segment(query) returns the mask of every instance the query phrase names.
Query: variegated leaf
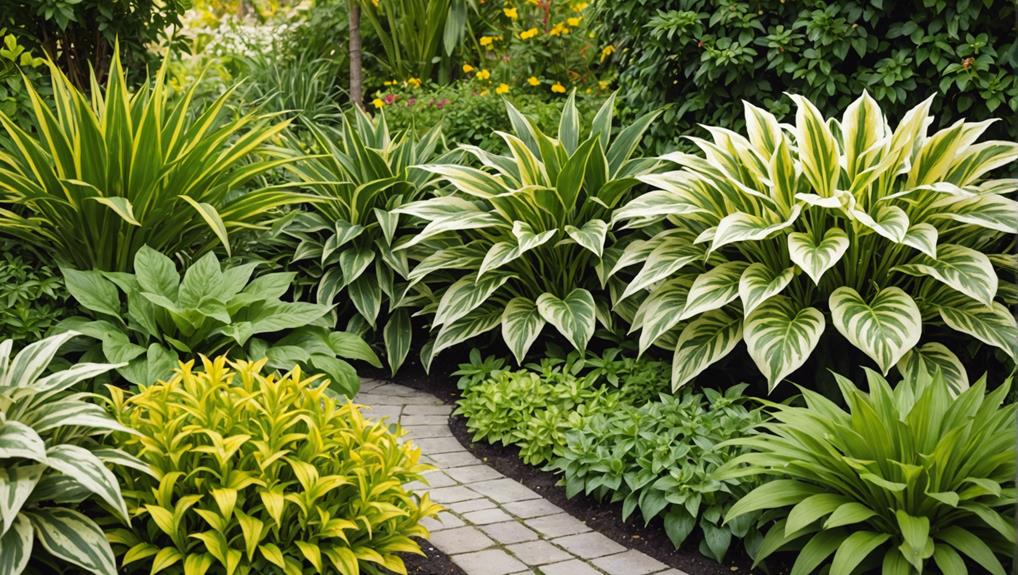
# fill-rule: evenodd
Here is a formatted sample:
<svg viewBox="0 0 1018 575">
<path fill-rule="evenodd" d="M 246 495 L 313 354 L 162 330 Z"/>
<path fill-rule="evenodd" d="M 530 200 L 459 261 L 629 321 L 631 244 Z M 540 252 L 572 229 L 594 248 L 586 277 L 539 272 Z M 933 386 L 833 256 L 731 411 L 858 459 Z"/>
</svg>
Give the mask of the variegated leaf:
<svg viewBox="0 0 1018 575">
<path fill-rule="evenodd" d="M 10 387 L 23 388 L 33 385 L 46 369 L 62 345 L 79 334 L 73 331 L 67 331 L 32 343 L 24 347 L 10 362 L 6 370 L 0 370 L 0 388 Z"/>
<path fill-rule="evenodd" d="M 14 465 L 8 462 L 5 467 L 0 468 L 0 528 L 0 534 L 7 532 L 14 524 L 20 510 L 31 494 L 46 468 L 46 464 L 22 465 Z"/>
<path fill-rule="evenodd" d="M 944 244 L 939 247 L 937 259 L 923 257 L 921 262 L 894 267 L 894 270 L 918 276 L 929 276 L 962 293 L 986 305 L 991 305 L 996 295 L 998 284 L 998 278 L 991 262 L 985 254 L 964 246 L 953 244 Z"/>
<path fill-rule="evenodd" d="M 1010 234 L 1018 234 L 1018 202 L 996 194 L 985 194 L 958 201 L 945 201 L 943 211 L 938 215 L 960 222 Z"/>
<path fill-rule="evenodd" d="M 691 322 L 683 329 L 678 339 L 672 363 L 672 385 L 673 391 L 677 390 L 711 365 L 731 352 L 742 338 L 742 318 L 728 313 L 722 310 L 713 310 L 702 315 Z"/>
<path fill-rule="evenodd" d="M 930 224 L 926 223 L 919 223 L 911 226 L 903 239 L 903 243 L 923 253 L 932 258 L 936 258 L 937 254 L 938 230 Z"/>
<path fill-rule="evenodd" d="M 859 222 L 876 233 L 896 243 L 902 243 L 910 227 L 909 217 L 900 207 L 884 204 L 880 204 L 877 208 L 875 215 L 871 215 L 864 211 L 857 209 L 851 211 L 852 216 Z"/>
<path fill-rule="evenodd" d="M 580 228 L 570 225 L 565 226 L 565 231 L 577 244 L 591 252 L 599 258 L 602 256 L 606 236 L 608 228 L 607 224 L 603 220 L 597 219 L 591 219 Z"/>
<path fill-rule="evenodd" d="M 900 360 L 901 356 L 916 345 L 921 337 L 922 326 L 920 310 L 911 297 L 898 287 L 884 288 L 869 301 L 865 300 L 851 287 L 840 287 L 831 294 L 829 302 L 834 326 L 846 339 L 873 359 L 885 375 Z"/>
<path fill-rule="evenodd" d="M 41 437 L 32 428 L 17 421 L 9 420 L 0 424 L 0 459 L 21 458 L 44 462 L 46 456 L 45 445 Z"/>
<path fill-rule="evenodd" d="M 1016 350 L 1018 339 L 1018 326 L 1014 317 L 1007 308 L 995 301 L 991 306 L 986 306 L 971 300 L 966 300 L 938 306 L 938 310 L 942 319 L 949 327 L 960 332 L 965 333 L 989 345 L 999 348 L 1010 356 L 1012 360 L 1016 359 Z"/>
<path fill-rule="evenodd" d="M 897 364 L 898 371 L 907 378 L 916 374 L 921 366 L 928 373 L 933 373 L 937 370 L 941 371 L 944 381 L 955 396 L 969 388 L 970 384 L 966 369 L 957 356 L 944 345 L 936 342 L 931 342 L 915 348 L 906 353 Z"/>
<path fill-rule="evenodd" d="M 750 265 L 742 274 L 739 284 L 739 295 L 743 305 L 744 314 L 748 316 L 755 308 L 770 298 L 784 290 L 795 276 L 796 266 L 791 266 L 776 273 L 764 264 L 758 262 Z"/>
<path fill-rule="evenodd" d="M 375 251 L 368 248 L 356 248 L 352 247 L 344 250 L 340 253 L 339 258 L 340 269 L 342 270 L 344 284 L 349 285 L 361 276 L 374 260 L 375 256 Z"/>
<path fill-rule="evenodd" d="M 718 224 L 711 243 L 711 252 L 729 244 L 744 241 L 757 241 L 762 240 L 777 232 L 791 227 L 798 218 L 801 212 L 801 205 L 796 204 L 788 218 L 782 221 L 775 222 L 753 214 L 738 212 L 725 216 Z"/>
<path fill-rule="evenodd" d="M 422 349 L 422 359 L 426 367 L 430 366 L 431 359 L 436 356 L 442 351 L 457 344 L 492 330 L 500 324 L 502 310 L 496 306 L 483 306 L 454 321 L 444 324 L 441 328 L 426 356 Z"/>
<path fill-rule="evenodd" d="M 796 120 L 796 138 L 804 175 L 820 196 L 827 197 L 831 196 L 837 187 L 840 171 L 838 146 L 833 134 L 818 109 L 807 99 L 798 95 L 790 95 L 797 105 Z"/>
<path fill-rule="evenodd" d="M 42 511 L 25 512 L 34 529 L 36 539 L 55 558 L 74 564 L 95 575 L 117 575 L 113 552 L 103 532 L 91 519 L 73 510 L 59 507 L 48 507 Z"/>
<path fill-rule="evenodd" d="M 637 312 L 637 317 L 641 318 L 641 328 L 639 350 L 641 354 L 657 341 L 660 337 L 679 323 L 689 293 L 690 281 L 686 278 L 681 277 L 669 280 L 656 287 L 644 301 Z"/>
<path fill-rule="evenodd" d="M 784 378 L 803 365 L 809 358 L 819 341 L 826 324 L 823 314 L 814 307 L 798 307 L 793 300 L 784 296 L 776 296 L 769 299 L 758 307 L 747 317 L 743 335 L 749 353 L 760 371 L 767 377 L 769 389 L 773 390 Z"/>
<path fill-rule="evenodd" d="M 686 265 L 702 257 L 703 253 L 702 249 L 689 245 L 687 240 L 677 237 L 667 237 L 651 251 L 642 268 L 628 285 L 619 299 L 623 300 L 655 283 L 663 280 Z"/>
<path fill-rule="evenodd" d="M 391 374 L 395 375 L 406 358 L 411 346 L 413 331 L 409 313 L 406 309 L 392 310 L 383 331 L 383 339 L 385 344 L 387 360 Z"/>
<path fill-rule="evenodd" d="M 788 247 L 790 259 L 808 274 L 817 286 L 824 273 L 831 268 L 835 266 L 848 249 L 850 244 L 847 234 L 839 228 L 833 227 L 826 231 L 822 240 L 818 243 L 814 242 L 813 237 L 806 233 L 792 233 L 788 235 Z"/>
<path fill-rule="evenodd" d="M 433 322 L 436 326 L 455 322 L 481 305 L 496 291 L 510 279 L 513 275 L 497 272 L 493 272 L 475 281 L 474 275 L 470 274 L 461 278 L 449 286 L 443 294 L 439 302 Z"/>
<path fill-rule="evenodd" d="M 855 178 L 858 173 L 871 166 L 859 161 L 863 154 L 875 144 L 887 136 L 885 120 L 878 104 L 865 90 L 861 96 L 848 106 L 843 115 L 841 124 L 847 175 L 850 180 Z"/>
<path fill-rule="evenodd" d="M 698 276 L 689 289 L 688 298 L 685 304 L 684 309 L 679 319 L 683 320 L 711 310 L 720 308 L 738 298 L 740 278 L 743 272 L 748 266 L 747 262 L 733 261 L 721 264 Z"/>
<path fill-rule="evenodd" d="M 744 116 L 746 120 L 747 134 L 750 141 L 759 153 L 765 157 L 770 157 L 774 153 L 783 137 L 779 123 L 774 115 L 743 100 Z"/>
<path fill-rule="evenodd" d="M 514 355 L 518 364 L 522 363 L 529 349 L 540 334 L 546 322 L 539 312 L 537 304 L 528 298 L 522 296 L 518 296 L 509 301 L 501 317 L 502 335 L 504 340 Z"/>
<path fill-rule="evenodd" d="M 500 219 L 486 212 L 470 212 L 431 221 L 415 236 L 408 242 L 397 245 L 394 249 L 398 250 L 410 248 L 438 235 L 449 232 L 471 229 L 480 229 L 497 226 L 503 223 Z"/>
<path fill-rule="evenodd" d="M 686 196 L 676 191 L 659 189 L 644 194 L 634 199 L 614 212 L 611 222 L 612 227 L 621 221 L 635 219 L 662 218 L 668 216 L 681 216 L 705 211 L 691 202 Z M 660 185 L 662 173 L 653 175 L 641 176 L 638 179 L 652 185 Z"/>
<path fill-rule="evenodd" d="M 576 350 L 583 351 L 593 334 L 596 326 L 596 317 L 594 300 L 589 291 L 581 288 L 574 288 L 566 297 L 561 299 L 550 293 L 545 293 L 538 297 L 536 302 L 540 315 L 570 341 Z"/>
<path fill-rule="evenodd" d="M 493 176 L 481 170 L 467 166 L 452 164 L 429 164 L 417 166 L 417 168 L 436 174 L 448 181 L 457 189 L 468 195 L 485 199 L 511 190 L 500 177 Z"/>
<path fill-rule="evenodd" d="M 423 259 L 410 273 L 407 279 L 414 284 L 433 272 L 444 270 L 474 269 L 480 266 L 485 255 L 485 251 L 478 241 L 469 244 L 452 247 L 436 251 Z"/>
<path fill-rule="evenodd" d="M 34 539 L 34 535 L 32 527 L 26 516 L 21 515 L 16 517 L 11 528 L 0 536 L 0 560 L 0 575 L 20 575 L 25 571 L 32 554 Z"/>
</svg>

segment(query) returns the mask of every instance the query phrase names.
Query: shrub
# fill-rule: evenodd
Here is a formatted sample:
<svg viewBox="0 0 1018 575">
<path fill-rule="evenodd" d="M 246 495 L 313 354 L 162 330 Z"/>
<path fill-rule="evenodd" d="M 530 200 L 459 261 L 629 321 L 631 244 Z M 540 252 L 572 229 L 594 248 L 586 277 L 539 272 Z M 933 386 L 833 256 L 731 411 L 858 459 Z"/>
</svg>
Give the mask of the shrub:
<svg viewBox="0 0 1018 575">
<path fill-rule="evenodd" d="M 14 33 L 9 33 L 0 20 L 0 71 L 0 112 L 15 120 L 16 125 L 29 126 L 29 112 L 31 104 L 24 87 L 23 75 L 29 77 L 33 83 L 40 83 L 40 69 L 44 62 L 42 58 L 36 57 Z M 0 134 L 0 140 L 6 137 Z"/>
<path fill-rule="evenodd" d="M 1006 572 L 999 559 L 1012 556 L 1015 540 L 1014 521 L 1016 456 L 1015 423 L 1017 405 L 1004 403 L 1010 382 L 987 394 L 984 378 L 953 399 L 940 375 L 924 371 L 909 376 L 892 390 L 886 379 L 868 370 L 868 394 L 843 377 L 837 377 L 847 410 L 810 390 L 803 390 L 806 406 L 773 405 L 775 421 L 762 426 L 768 433 L 731 442 L 752 450 L 731 462 L 732 474 L 760 476 L 766 481 L 728 510 L 728 521 L 761 510 L 776 510 L 766 516 L 770 527 L 755 558 L 758 563 L 780 549 L 799 550 L 792 574 L 814 573 L 828 567 L 832 575 L 882 568 L 883 573 L 968 573 L 965 557 L 985 572 L 1002 575 Z"/>
<path fill-rule="evenodd" d="M 938 92 L 944 95 L 931 110 L 944 127 L 963 117 L 980 118 L 1018 112 L 1018 77 L 1013 72 L 1018 52 L 1015 30 L 1016 7 L 1010 0 L 893 2 L 853 0 L 832 3 L 792 0 L 777 3 L 754 0 L 668 0 L 662 1 L 624 0 L 591 3 L 591 19 L 602 43 L 610 45 L 623 93 L 624 109 L 634 116 L 667 104 L 661 123 L 653 127 L 649 137 L 662 152 L 700 124 L 742 128 L 741 100 L 757 101 L 780 116 L 791 110 L 780 94 L 786 91 L 805 95 L 826 115 L 844 108 L 865 88 L 896 117 L 916 103 L 916 95 Z M 1018 124 L 997 126 L 1012 139 L 1018 139 Z"/>
<path fill-rule="evenodd" d="M 250 280 L 257 264 L 249 263 L 223 269 L 214 253 L 209 253 L 188 268 L 181 279 L 172 260 L 149 247 L 142 247 L 135 256 L 134 274 L 63 269 L 67 288 L 80 305 L 91 313 L 94 319 L 70 318 L 57 327 L 74 329 L 101 341 L 101 348 L 93 351 L 116 363 L 127 363 L 118 370 L 125 379 L 140 386 L 170 375 L 180 354 L 235 353 L 253 359 L 267 358 L 271 367 L 284 369 L 298 363 L 329 375 L 336 391 L 353 396 L 360 385 L 354 368 L 340 357 L 360 359 L 381 366 L 371 348 L 354 334 L 333 331 L 319 321 L 330 309 L 324 305 L 281 300 L 293 279 L 294 273 L 272 273 Z M 255 336 L 275 338 L 268 341 Z"/>
<path fill-rule="evenodd" d="M 0 337 L 16 340 L 40 339 L 70 311 L 64 309 L 67 294 L 58 270 L 38 261 L 35 257 L 0 238 Z"/>
<path fill-rule="evenodd" d="M 673 386 L 681 386 L 744 340 L 750 355 L 772 388 L 806 362 L 820 342 L 828 323 L 886 373 L 911 350 L 926 362 L 959 364 L 953 353 L 936 342 L 915 346 L 945 326 L 1015 357 L 1018 328 L 998 289 L 998 267 L 1014 269 L 1013 257 L 993 252 L 1018 231 L 1018 204 L 1006 196 L 1018 189 L 1013 180 L 982 179 L 985 174 L 1018 158 L 1018 144 L 1001 141 L 976 142 L 990 122 L 962 122 L 928 135 L 930 99 L 909 112 L 892 132 L 874 98 L 865 93 L 847 109 L 841 121 L 825 119 L 807 99 L 793 95 L 798 107 L 795 128 L 784 129 L 770 113 L 746 103 L 748 138 L 723 128 L 708 128 L 714 141 L 693 138 L 702 155 L 670 154 L 681 170 L 639 178 L 656 188 L 615 212 L 613 220 L 658 232 L 649 240 L 631 242 L 611 272 L 636 263 L 644 264 L 621 295 L 621 299 L 649 290 L 632 326 L 641 329 L 641 351 L 660 339 L 674 347 Z"/>
<path fill-rule="evenodd" d="M 46 105 L 30 83 L 26 86 L 34 106 L 34 137 L 1 113 L 0 121 L 12 141 L 10 150 L 0 150 L 0 201 L 6 209 L 0 212 L 0 225 L 5 233 L 82 267 L 127 271 L 136 251 L 145 244 L 168 253 L 186 249 L 208 250 L 221 242 L 229 252 L 228 231 L 263 224 L 270 209 L 305 200 L 301 195 L 272 188 L 238 193 L 244 186 L 263 173 L 293 159 L 265 143 L 287 125 L 270 121 L 267 117 L 248 114 L 227 121 L 221 117 L 230 95 L 229 91 L 201 112 L 191 107 L 190 93 L 171 103 L 165 84 L 165 64 L 151 85 L 130 94 L 118 56 L 114 60 L 105 91 L 93 84 L 90 97 L 77 90 L 61 72 L 52 70 L 55 106 Z"/>
<path fill-rule="evenodd" d="M 121 472 L 133 529 L 112 529 L 109 534 L 127 574 L 168 567 L 172 573 L 218 571 L 243 573 L 376 572 L 382 568 L 399 573 L 407 572 L 397 552 L 421 552 L 411 537 L 427 537 L 427 531 L 418 521 L 436 514 L 440 507 L 402 488 L 429 468 L 419 462 L 420 451 L 410 443 L 400 443 L 383 423 L 366 421 L 355 404 L 337 402 L 317 379 L 305 377 L 298 368 L 282 376 L 262 374 L 265 361 L 228 363 L 223 356 L 214 360 L 202 359 L 203 371 L 193 371 L 193 361 L 182 365 L 173 378 L 147 387 L 126 400 L 121 389 L 111 388 L 113 410 L 119 420 L 137 430 L 140 435 L 118 435 L 116 442 L 148 464 L 156 475 Z"/>
<path fill-rule="evenodd" d="M 565 441 L 549 468 L 563 474 L 562 482 L 569 497 L 581 493 L 622 503 L 623 521 L 638 509 L 646 523 L 658 516 L 662 517 L 666 533 L 677 549 L 697 526 L 702 533 L 700 552 L 721 562 L 730 546 L 732 537 L 747 538 L 747 548 L 753 548 L 760 536 L 753 528 L 753 516 L 744 516 L 728 524 L 723 521 L 724 515 L 738 499 L 752 488 L 753 482 L 735 477 L 720 477 L 717 471 L 744 449 L 722 443 L 747 436 L 763 419 L 759 409 L 748 409 L 741 384 L 722 393 L 706 388 L 701 394 L 686 390 L 681 396 L 662 394 L 659 399 L 639 407 L 627 406 L 599 412 L 565 433 Z"/>
<path fill-rule="evenodd" d="M 129 432 L 90 400 L 88 394 L 69 392 L 76 384 L 113 369 L 116 365 L 83 363 L 43 376 L 58 349 L 78 334 L 67 332 L 29 344 L 12 358 L 13 341 L 8 339 L 0 343 L 0 490 L 3 496 L 0 506 L 0 564 L 5 574 L 20 575 L 33 562 L 32 572 L 60 572 L 67 562 L 94 574 L 111 575 L 117 573 L 111 548 L 99 526 L 75 508 L 87 499 L 99 500 L 121 521 L 128 522 L 128 513 L 118 481 L 106 465 L 111 464 L 144 469 L 143 464 L 117 449 L 102 449 L 96 438 L 112 431 Z"/>
<path fill-rule="evenodd" d="M 573 97 L 568 99 L 561 115 L 557 139 L 545 135 L 508 102 L 506 107 L 515 132 L 500 134 L 511 149 L 506 157 L 475 147 L 464 147 L 485 169 L 449 164 L 420 167 L 449 181 L 458 193 L 410 203 L 395 212 L 420 218 L 429 223 L 400 249 L 447 239 L 452 246 L 438 249 L 418 264 L 408 278 L 433 282 L 437 300 L 432 321 L 435 338 L 421 355 L 426 367 L 435 355 L 456 344 L 502 326 L 502 336 L 519 363 L 548 322 L 577 349 L 583 350 L 594 334 L 596 322 L 611 328 L 611 314 L 604 298 L 594 298 L 605 291 L 596 270 L 608 239 L 608 223 L 612 208 L 624 201 L 637 178 L 657 165 L 654 160 L 633 157 L 642 134 L 655 116 L 650 114 L 611 137 L 614 97 L 606 100 L 591 122 L 582 127 Z M 452 285 L 440 285 L 433 273 L 442 269 Z"/>
</svg>

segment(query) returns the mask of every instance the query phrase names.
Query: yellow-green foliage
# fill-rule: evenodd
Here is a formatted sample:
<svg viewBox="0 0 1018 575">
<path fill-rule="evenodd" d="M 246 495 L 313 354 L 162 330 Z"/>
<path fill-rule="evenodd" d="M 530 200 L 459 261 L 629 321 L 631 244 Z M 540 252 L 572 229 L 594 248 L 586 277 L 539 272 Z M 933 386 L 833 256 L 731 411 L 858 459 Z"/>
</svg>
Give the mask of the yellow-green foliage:
<svg viewBox="0 0 1018 575">
<path fill-rule="evenodd" d="M 315 377 L 305 377 L 297 368 L 283 376 L 261 374 L 264 362 L 228 362 L 224 356 L 211 360 L 202 357 L 203 371 L 194 370 L 194 362 L 182 364 L 174 378 L 145 388 L 129 399 L 119 389 L 111 389 L 113 409 L 118 419 L 141 434 L 116 436 L 120 446 L 150 464 L 154 477 L 134 472 L 121 473 L 133 529 L 117 529 L 108 533 L 126 572 L 185 574 L 224 574 L 379 573 L 381 566 L 398 573 L 406 570 L 397 552 L 421 552 L 411 537 L 428 536 L 419 521 L 441 509 L 426 496 L 409 493 L 402 485 L 420 479 L 427 466 L 419 462 L 420 449 L 397 440 L 384 424 L 365 420 L 355 404 L 335 401 Z"/>
</svg>

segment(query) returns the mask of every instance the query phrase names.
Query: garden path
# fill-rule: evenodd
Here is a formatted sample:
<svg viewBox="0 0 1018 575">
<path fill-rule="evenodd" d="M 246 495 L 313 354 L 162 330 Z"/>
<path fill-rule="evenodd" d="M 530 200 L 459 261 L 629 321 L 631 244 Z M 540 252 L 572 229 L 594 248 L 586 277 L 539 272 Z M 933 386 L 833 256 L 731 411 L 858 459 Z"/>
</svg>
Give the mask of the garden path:
<svg viewBox="0 0 1018 575">
<path fill-rule="evenodd" d="M 365 379 L 355 401 L 368 407 L 367 416 L 399 423 L 422 451 L 422 460 L 439 468 L 426 475 L 429 485 L 413 484 L 413 489 L 429 492 L 432 500 L 447 508 L 435 518 L 426 520 L 426 525 L 431 532 L 430 542 L 443 551 L 469 575 L 512 575 L 528 573 L 547 575 L 686 575 L 635 549 L 630 549 L 589 528 L 586 524 L 545 499 L 537 493 L 483 463 L 462 446 L 449 429 L 448 419 L 453 408 L 430 394 L 389 382 Z"/>
</svg>

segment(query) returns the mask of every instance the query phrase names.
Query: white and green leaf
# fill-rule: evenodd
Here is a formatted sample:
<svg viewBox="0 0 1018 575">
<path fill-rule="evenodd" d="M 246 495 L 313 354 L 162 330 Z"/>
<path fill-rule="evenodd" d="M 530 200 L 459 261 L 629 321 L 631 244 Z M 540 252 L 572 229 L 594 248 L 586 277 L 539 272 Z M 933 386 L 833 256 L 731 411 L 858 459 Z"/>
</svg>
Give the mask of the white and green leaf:
<svg viewBox="0 0 1018 575">
<path fill-rule="evenodd" d="M 702 315 L 691 322 L 683 329 L 678 338 L 672 363 L 672 389 L 676 390 L 691 380 L 712 364 L 729 354 L 742 339 L 742 318 L 728 313 L 722 310 L 713 310 Z"/>
<path fill-rule="evenodd" d="M 593 297 L 590 292 L 582 288 L 575 288 L 564 298 L 560 298 L 550 293 L 541 294 L 536 302 L 540 315 L 570 341 L 576 350 L 583 351 L 593 334 L 596 326 L 596 311 Z"/>
<path fill-rule="evenodd" d="M 759 369 L 767 378 L 771 391 L 787 376 L 803 365 L 809 358 L 822 336 L 826 324 L 823 313 L 812 307 L 799 307 L 791 298 L 776 295 L 760 305 L 747 317 L 743 335 L 749 354 Z"/>
<path fill-rule="evenodd" d="M 808 274 L 814 283 L 819 285 L 820 280 L 825 272 L 835 266 L 849 248 L 850 242 L 847 234 L 839 228 L 833 227 L 826 230 L 823 237 L 818 243 L 810 234 L 797 232 L 788 235 L 788 247 L 790 259 Z"/>
<path fill-rule="evenodd" d="M 929 374 L 939 370 L 945 383 L 949 386 L 955 396 L 969 388 L 970 384 L 966 369 L 958 357 L 943 344 L 935 342 L 929 342 L 907 352 L 897 364 L 898 371 L 907 378 L 915 377 L 921 368 Z"/>
<path fill-rule="evenodd" d="M 537 304 L 528 298 L 522 296 L 518 296 L 509 301 L 501 317 L 502 337 L 514 355 L 518 364 L 522 363 L 528 351 L 541 332 L 546 322 L 539 310 Z"/>
<path fill-rule="evenodd" d="M 679 320 L 690 318 L 705 312 L 723 307 L 739 297 L 739 286 L 741 277 L 748 264 L 741 261 L 732 261 L 723 263 L 698 276 L 689 289 L 688 297 Z"/>
<path fill-rule="evenodd" d="M 789 284 L 795 276 L 796 266 L 791 266 L 779 272 L 775 272 L 761 262 L 755 262 L 745 269 L 739 281 L 739 295 L 742 302 L 744 314 L 748 316 L 754 309 L 772 297 L 782 292 Z"/>
<path fill-rule="evenodd" d="M 832 292 L 829 302 L 834 326 L 847 340 L 870 357 L 885 374 L 899 361 L 904 354 L 918 343 L 922 330 L 921 314 L 914 300 L 900 288 L 894 287 L 885 288 L 877 293 L 867 302 L 852 288 L 843 286 Z"/>
</svg>

